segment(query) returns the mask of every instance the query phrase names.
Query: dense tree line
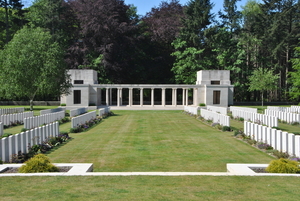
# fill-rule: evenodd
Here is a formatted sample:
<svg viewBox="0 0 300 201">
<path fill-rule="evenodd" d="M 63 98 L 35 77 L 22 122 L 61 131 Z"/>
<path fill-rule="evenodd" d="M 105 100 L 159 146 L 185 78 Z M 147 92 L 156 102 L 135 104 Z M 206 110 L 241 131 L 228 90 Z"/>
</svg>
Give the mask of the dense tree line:
<svg viewBox="0 0 300 201">
<path fill-rule="evenodd" d="M 29 26 L 33 28 L 42 28 L 50 33 L 53 39 L 65 53 L 64 60 L 68 68 L 83 69 L 93 69 L 99 72 L 99 83 L 177 83 L 194 84 L 196 80 L 196 71 L 209 69 L 230 70 L 232 83 L 235 87 L 235 101 L 259 101 L 262 96 L 268 101 L 287 101 L 293 99 L 299 100 L 299 85 L 297 81 L 300 76 L 299 69 L 299 48 L 297 49 L 300 30 L 300 3 L 296 0 L 264 0 L 260 3 L 250 0 L 239 11 L 236 4 L 238 0 L 224 0 L 222 10 L 218 13 L 212 13 L 213 4 L 208 0 L 191 0 L 185 5 L 181 5 L 178 0 L 162 1 L 160 5 L 151 9 L 145 16 L 138 16 L 135 5 L 126 5 L 123 0 L 97 0 L 93 1 L 85 0 L 37 0 L 28 8 L 23 8 L 20 0 L 0 0 L 0 28 L 0 48 L 3 49 L 9 42 L 17 31 L 25 26 Z M 259 93 L 259 87 L 255 90 L 251 90 L 251 78 L 258 72 L 272 72 L 271 76 L 277 77 L 275 87 L 265 88 L 261 90 L 263 94 Z"/>
</svg>

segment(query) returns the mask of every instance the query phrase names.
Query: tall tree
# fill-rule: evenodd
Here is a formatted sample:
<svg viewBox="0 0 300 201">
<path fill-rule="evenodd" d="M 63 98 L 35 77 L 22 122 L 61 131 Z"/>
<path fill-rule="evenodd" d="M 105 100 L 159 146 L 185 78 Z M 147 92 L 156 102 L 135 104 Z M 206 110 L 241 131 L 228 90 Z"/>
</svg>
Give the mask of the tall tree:
<svg viewBox="0 0 300 201">
<path fill-rule="evenodd" d="M 21 0 L 0 0 L 0 11 L 2 7 L 4 11 L 4 18 L 0 19 L 0 28 L 3 30 L 5 30 L 5 44 L 6 44 L 11 40 L 11 36 L 24 24 L 21 23 L 20 25 L 21 19 L 24 13 L 24 11 L 22 11 L 23 3 L 22 5 Z M 12 31 L 11 28 L 12 28 L 14 24 L 19 24 L 19 25 L 18 29 Z"/>
<path fill-rule="evenodd" d="M 176 60 L 175 61 L 172 70 L 174 73 L 176 82 L 181 83 L 187 83 L 191 84 L 196 82 L 196 71 L 204 69 L 208 69 L 212 67 L 212 62 L 210 58 L 212 52 L 210 48 L 208 48 L 207 41 L 205 36 L 205 32 L 209 26 L 212 22 L 213 18 L 211 11 L 213 4 L 208 0 L 191 0 L 187 5 L 184 10 L 185 17 L 183 19 L 183 27 L 181 31 L 180 35 L 173 43 L 176 50 L 173 54 Z M 186 72 L 183 75 L 182 72 Z"/>
<path fill-rule="evenodd" d="M 95 70 L 103 69 L 107 76 L 105 79 L 110 80 L 110 82 L 119 83 L 130 77 L 130 70 L 129 72 L 131 57 L 131 51 L 134 50 L 134 35 L 137 27 L 136 22 L 132 20 L 130 6 L 124 4 L 124 0 L 98 0 L 94 1 L 80 0 L 75 0 L 69 2 L 76 15 L 79 25 L 79 38 L 77 38 L 69 49 L 69 53 L 68 62 L 71 68 L 90 68 L 93 63 L 95 64 L 95 60 L 101 58 L 101 61 L 98 65 L 99 69 L 95 68 Z"/>
<path fill-rule="evenodd" d="M 63 55 L 64 55 L 58 43 L 54 42 L 50 34 L 41 28 L 29 28 L 25 27 L 14 35 L 13 39 L 5 46 L 4 50 L 0 51 L 0 90 L 4 95 L 5 97 L 9 99 L 21 97 L 27 97 L 30 101 L 30 105 L 31 111 L 33 107 L 32 103 L 37 93 L 38 94 L 52 94 L 58 97 L 62 94 L 68 93 L 68 90 L 71 85 L 69 81 L 66 69 L 66 65 L 64 65 Z"/>
<path fill-rule="evenodd" d="M 76 22 L 76 18 L 74 14 L 69 5 L 65 1 L 61 0 L 34 0 L 33 5 L 28 8 L 28 12 L 26 15 L 27 20 L 29 20 L 29 24 L 33 27 L 40 27 L 48 30 L 52 36 L 54 40 L 58 42 L 63 47 L 70 45 L 70 41 L 75 37 L 76 31 L 76 27 L 78 27 L 78 23 Z"/>
<path fill-rule="evenodd" d="M 173 77 L 174 76 L 171 70 L 174 58 L 171 54 L 174 50 L 174 48 L 171 44 L 179 34 L 182 26 L 181 18 L 183 18 L 183 8 L 178 0 L 171 0 L 170 2 L 162 1 L 158 7 L 155 7 L 142 18 L 140 25 L 140 29 L 142 32 L 143 43 L 140 49 L 144 52 L 145 56 L 141 58 L 145 61 L 141 63 L 147 73 L 147 78 L 144 80 L 153 83 L 167 83 L 174 82 Z"/>
<path fill-rule="evenodd" d="M 295 48 L 296 52 L 296 58 L 294 58 L 292 59 L 292 63 L 293 71 L 289 72 L 289 76 L 290 75 L 289 81 L 291 85 L 289 92 L 290 97 L 295 100 L 300 100 L 300 47 L 297 47 Z"/>
<path fill-rule="evenodd" d="M 278 75 L 274 75 L 273 71 L 271 70 L 260 68 L 256 69 L 255 69 L 252 74 L 249 78 L 250 83 L 249 84 L 249 91 L 260 91 L 261 93 L 261 97 L 262 105 L 263 107 L 264 97 L 264 92 L 267 91 L 273 90 L 277 88 Z"/>
<path fill-rule="evenodd" d="M 265 47 L 268 51 L 268 59 L 271 64 L 280 75 L 278 93 L 278 100 L 286 100 L 287 98 L 286 93 L 289 87 L 288 80 L 289 71 L 293 70 L 290 61 L 290 60 L 294 54 L 294 49 L 298 42 L 300 27 L 299 19 L 300 15 L 300 5 L 299 1 L 295 0 L 263 0 L 264 4 L 261 7 L 265 14 L 265 20 L 267 27 L 265 34 Z"/>
</svg>

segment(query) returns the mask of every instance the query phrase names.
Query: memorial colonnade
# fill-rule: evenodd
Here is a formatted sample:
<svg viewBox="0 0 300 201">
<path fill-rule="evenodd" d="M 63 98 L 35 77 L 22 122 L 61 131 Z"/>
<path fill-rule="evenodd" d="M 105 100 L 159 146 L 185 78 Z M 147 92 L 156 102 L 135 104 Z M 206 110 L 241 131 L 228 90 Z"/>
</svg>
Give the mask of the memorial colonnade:
<svg viewBox="0 0 300 201">
<path fill-rule="evenodd" d="M 161 85 L 157 86 L 149 85 L 137 85 L 133 86 L 123 85 L 103 85 L 101 84 L 96 86 L 94 84 L 93 88 L 96 90 L 97 87 L 97 105 L 105 105 L 109 106 L 112 105 L 121 106 L 125 105 L 132 106 L 143 106 L 145 105 L 150 106 L 159 105 L 164 106 L 168 104 L 173 106 L 182 105 L 187 105 L 196 103 L 197 101 L 195 97 L 197 97 L 197 88 L 193 85 L 172 85 Z M 136 100 L 136 96 L 139 96 L 138 100 Z M 124 100 L 126 100 L 126 104 L 124 104 Z M 144 93 L 147 91 L 149 93 Z M 161 104 L 156 104 L 159 102 Z M 147 98 L 147 101 L 144 99 Z"/>
</svg>

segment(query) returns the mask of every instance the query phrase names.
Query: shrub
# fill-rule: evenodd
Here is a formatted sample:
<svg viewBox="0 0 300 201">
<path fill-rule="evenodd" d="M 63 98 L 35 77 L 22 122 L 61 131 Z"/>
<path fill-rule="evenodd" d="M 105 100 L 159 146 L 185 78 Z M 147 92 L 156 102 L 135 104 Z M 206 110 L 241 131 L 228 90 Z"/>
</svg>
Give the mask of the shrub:
<svg viewBox="0 0 300 201">
<path fill-rule="evenodd" d="M 1 137 L 3 138 L 8 137 L 12 135 L 11 133 L 4 133 Z"/>
<path fill-rule="evenodd" d="M 62 118 L 60 121 L 59 119 L 59 124 L 62 124 L 70 121 L 71 120 L 67 117 Z"/>
<path fill-rule="evenodd" d="M 79 133 L 83 131 L 84 130 L 80 127 L 75 127 L 77 128 L 70 128 L 70 133 Z"/>
<path fill-rule="evenodd" d="M 231 131 L 231 127 L 229 126 L 223 126 L 222 129 L 222 131 Z"/>
<path fill-rule="evenodd" d="M 58 168 L 52 164 L 51 163 L 48 157 L 42 154 L 37 154 L 32 158 L 28 160 L 25 164 L 19 168 L 19 173 L 28 173 L 45 172 L 57 172 L 58 170 Z"/>
<path fill-rule="evenodd" d="M 257 147 L 260 149 L 271 150 L 273 150 L 273 147 L 266 143 L 258 143 Z"/>
<path fill-rule="evenodd" d="M 299 125 L 299 122 L 292 122 L 291 125 L 295 126 Z"/>
<path fill-rule="evenodd" d="M 279 158 L 281 159 L 271 161 L 269 165 L 266 169 L 267 172 L 272 173 L 298 173 L 300 172 L 299 163 L 295 161 L 289 160 L 291 159 Z"/>
<path fill-rule="evenodd" d="M 21 132 L 25 132 L 30 129 L 23 128 L 22 127 Z"/>
<path fill-rule="evenodd" d="M 244 121 L 244 118 L 241 117 L 237 120 L 241 121 Z"/>
<path fill-rule="evenodd" d="M 204 103 L 200 103 L 199 106 L 203 106 L 202 107 L 207 105 Z"/>
<path fill-rule="evenodd" d="M 3 164 L 3 162 L 0 157 L 0 164 Z"/>
<path fill-rule="evenodd" d="M 234 132 L 234 136 L 244 136 L 245 135 L 243 131 L 241 130 L 235 130 Z"/>
<path fill-rule="evenodd" d="M 29 159 L 28 156 L 28 154 L 24 153 L 23 154 L 20 150 L 18 153 L 19 154 L 13 154 L 11 157 L 11 161 L 9 162 L 14 163 L 23 163 L 27 160 Z"/>
<path fill-rule="evenodd" d="M 66 103 L 62 103 L 62 104 L 59 105 L 61 106 L 66 106 Z"/>
<path fill-rule="evenodd" d="M 285 159 L 289 158 L 289 154 L 286 152 L 284 152 L 276 150 L 273 152 L 273 155 L 279 159 L 281 158 L 285 158 Z"/>
</svg>

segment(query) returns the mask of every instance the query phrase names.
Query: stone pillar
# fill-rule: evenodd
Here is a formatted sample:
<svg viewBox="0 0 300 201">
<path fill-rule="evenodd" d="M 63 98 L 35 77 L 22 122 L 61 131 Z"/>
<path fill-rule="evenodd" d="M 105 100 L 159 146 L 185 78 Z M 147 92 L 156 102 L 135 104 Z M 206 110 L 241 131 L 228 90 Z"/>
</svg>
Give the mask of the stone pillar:
<svg viewBox="0 0 300 201">
<path fill-rule="evenodd" d="M 151 88 L 151 106 L 154 106 L 154 88 Z"/>
<path fill-rule="evenodd" d="M 109 97 L 110 95 L 109 100 L 109 105 L 112 105 L 112 88 L 109 89 L 109 95 L 110 93 Z"/>
<path fill-rule="evenodd" d="M 174 106 L 177 106 L 177 88 L 173 88 L 173 96 L 172 101 Z"/>
<path fill-rule="evenodd" d="M 122 99 L 121 101 L 122 98 L 121 96 L 122 90 L 122 88 L 117 88 L 117 106 L 119 107 L 121 103 Z"/>
<path fill-rule="evenodd" d="M 143 88 L 140 88 L 140 106 L 143 106 Z"/>
<path fill-rule="evenodd" d="M 162 106 L 165 106 L 165 88 L 162 88 Z"/>
<path fill-rule="evenodd" d="M 186 94 L 185 99 L 186 97 L 186 102 L 185 103 L 187 107 L 188 105 L 188 89 L 186 89 Z"/>
<path fill-rule="evenodd" d="M 129 101 L 129 106 L 131 107 L 133 103 L 133 97 L 132 99 L 133 95 L 132 97 L 133 88 L 129 88 L 129 99 L 128 97 Z"/>
<path fill-rule="evenodd" d="M 109 88 L 106 88 L 106 104 L 108 107 L 109 103 Z"/>
<path fill-rule="evenodd" d="M 194 91 L 193 96 L 193 104 L 194 106 L 198 106 L 199 102 L 198 104 L 198 95 L 197 97 L 198 92 L 198 88 L 194 88 L 193 93 Z"/>
<path fill-rule="evenodd" d="M 186 93 L 185 90 L 187 89 L 183 88 L 182 91 L 182 105 L 185 106 L 185 102 L 186 98 L 185 97 Z"/>
</svg>

